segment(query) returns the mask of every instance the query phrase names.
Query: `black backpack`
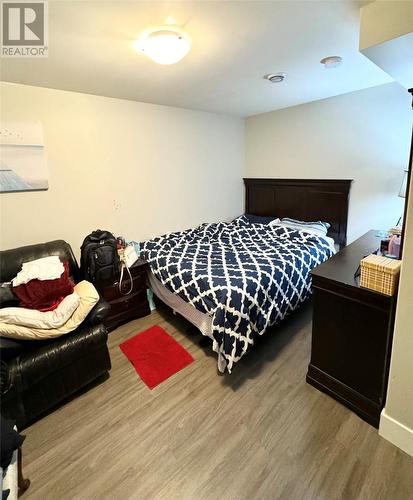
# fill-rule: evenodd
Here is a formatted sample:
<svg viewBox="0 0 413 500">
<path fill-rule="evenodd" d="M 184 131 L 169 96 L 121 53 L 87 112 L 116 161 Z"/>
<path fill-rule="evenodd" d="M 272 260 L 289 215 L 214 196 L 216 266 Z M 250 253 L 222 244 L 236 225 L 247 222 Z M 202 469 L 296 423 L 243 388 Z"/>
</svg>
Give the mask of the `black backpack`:
<svg viewBox="0 0 413 500">
<path fill-rule="evenodd" d="M 81 271 L 84 279 L 98 285 L 103 285 L 114 281 L 118 277 L 120 260 L 117 250 L 117 241 L 113 234 L 108 231 L 95 230 L 85 238 L 81 247 Z"/>
</svg>

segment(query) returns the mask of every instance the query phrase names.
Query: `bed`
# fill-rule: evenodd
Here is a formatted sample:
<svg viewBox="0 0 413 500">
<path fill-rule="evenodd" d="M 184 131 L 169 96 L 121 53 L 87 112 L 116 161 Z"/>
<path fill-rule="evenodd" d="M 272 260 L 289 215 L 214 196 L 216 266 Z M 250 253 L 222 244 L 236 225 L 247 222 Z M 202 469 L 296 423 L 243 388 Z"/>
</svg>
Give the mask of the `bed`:
<svg viewBox="0 0 413 500">
<path fill-rule="evenodd" d="M 234 366 L 252 347 L 256 339 L 270 326 L 278 323 L 298 308 L 311 294 L 311 269 L 331 257 L 335 251 L 334 246 L 341 249 L 346 243 L 348 203 L 351 180 L 248 179 L 244 179 L 245 189 L 245 213 L 260 216 L 288 217 L 300 220 L 322 220 L 331 224 L 326 237 L 292 228 L 251 222 L 247 217 L 241 216 L 232 221 L 201 225 L 185 231 L 171 233 L 143 242 L 143 254 L 152 269 L 149 278 L 150 285 L 156 296 L 192 323 L 205 335 L 212 339 L 213 350 L 218 354 L 218 370 L 231 372 Z"/>
</svg>

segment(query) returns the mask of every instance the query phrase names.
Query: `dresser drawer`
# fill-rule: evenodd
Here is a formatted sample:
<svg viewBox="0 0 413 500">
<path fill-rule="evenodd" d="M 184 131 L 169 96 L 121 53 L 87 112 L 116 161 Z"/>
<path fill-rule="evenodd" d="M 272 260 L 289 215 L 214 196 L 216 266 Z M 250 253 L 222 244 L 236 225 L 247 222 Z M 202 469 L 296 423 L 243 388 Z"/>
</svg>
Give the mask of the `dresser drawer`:
<svg viewBox="0 0 413 500">
<path fill-rule="evenodd" d="M 119 297 L 115 300 L 110 301 L 111 308 L 110 315 L 115 315 L 134 308 L 134 307 L 138 307 L 142 302 L 147 301 L 146 290 L 141 290 L 141 291 L 124 296 Z"/>
<path fill-rule="evenodd" d="M 150 309 L 146 291 L 147 287 L 147 273 L 150 266 L 143 260 L 138 258 L 138 261 L 130 267 L 130 272 L 132 276 L 132 289 L 130 293 L 125 295 L 130 290 L 131 284 L 129 273 L 125 272 L 122 281 L 121 290 L 119 290 L 119 285 L 120 275 L 116 278 L 114 282 L 99 289 L 101 295 L 111 306 L 111 310 L 103 322 L 109 331 L 131 320 L 150 314 Z"/>
<path fill-rule="evenodd" d="M 110 330 L 112 330 L 118 326 L 136 318 L 142 317 L 150 314 L 150 307 L 147 299 L 146 288 L 145 290 L 126 296 L 117 299 L 110 302 L 111 308 L 109 315 L 104 321 L 105 326 Z"/>
<path fill-rule="evenodd" d="M 125 294 L 129 291 L 130 287 L 130 279 L 128 275 L 123 277 L 121 288 L 122 294 L 119 290 L 119 279 L 110 285 L 105 287 L 102 291 L 103 298 L 108 301 L 111 302 L 126 296 Z M 132 291 L 129 297 L 134 294 L 146 290 L 146 272 L 141 272 L 134 275 L 132 280 L 133 286 Z"/>
</svg>

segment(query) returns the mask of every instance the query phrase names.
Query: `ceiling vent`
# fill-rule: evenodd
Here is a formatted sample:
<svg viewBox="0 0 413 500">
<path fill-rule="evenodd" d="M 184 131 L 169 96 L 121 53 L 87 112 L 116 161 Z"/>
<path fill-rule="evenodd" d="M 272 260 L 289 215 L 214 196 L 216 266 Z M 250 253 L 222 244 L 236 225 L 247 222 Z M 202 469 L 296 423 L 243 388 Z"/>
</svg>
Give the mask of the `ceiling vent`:
<svg viewBox="0 0 413 500">
<path fill-rule="evenodd" d="M 329 56 L 324 58 L 320 61 L 321 65 L 322 63 L 326 69 L 330 69 L 335 68 L 342 65 L 343 61 L 342 57 L 338 56 Z"/>
<path fill-rule="evenodd" d="M 286 77 L 286 74 L 281 72 L 282 73 L 270 74 L 264 75 L 264 77 L 263 78 L 271 82 L 272 83 L 279 83 L 284 81 Z"/>
</svg>

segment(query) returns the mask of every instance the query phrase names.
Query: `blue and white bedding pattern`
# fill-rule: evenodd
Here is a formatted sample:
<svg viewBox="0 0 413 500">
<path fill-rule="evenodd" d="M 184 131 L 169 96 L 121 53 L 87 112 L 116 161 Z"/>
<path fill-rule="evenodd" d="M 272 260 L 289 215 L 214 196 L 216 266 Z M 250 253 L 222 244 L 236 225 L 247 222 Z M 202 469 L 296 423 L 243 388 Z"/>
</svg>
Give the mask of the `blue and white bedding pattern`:
<svg viewBox="0 0 413 500">
<path fill-rule="evenodd" d="M 212 316 L 213 350 L 218 353 L 218 365 L 221 371 L 231 371 L 234 365 L 251 347 L 256 339 L 270 326 L 279 322 L 298 307 L 311 294 L 311 281 L 310 270 L 333 255 L 334 249 L 331 239 L 282 226 L 276 227 L 250 222 L 242 216 L 229 223 L 203 224 L 195 228 L 167 234 L 145 242 L 143 246 L 143 257 L 147 260 L 154 275 L 163 285 L 202 312 Z"/>
</svg>

